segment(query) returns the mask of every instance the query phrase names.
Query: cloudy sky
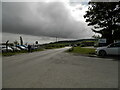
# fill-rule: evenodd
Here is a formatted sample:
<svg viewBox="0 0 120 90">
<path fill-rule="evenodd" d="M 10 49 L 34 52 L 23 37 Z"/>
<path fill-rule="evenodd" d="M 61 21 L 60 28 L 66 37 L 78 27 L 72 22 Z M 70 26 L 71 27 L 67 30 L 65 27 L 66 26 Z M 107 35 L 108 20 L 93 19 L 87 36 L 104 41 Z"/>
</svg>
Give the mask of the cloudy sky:
<svg viewBox="0 0 120 90">
<path fill-rule="evenodd" d="M 89 1 L 87 0 L 83 0 L 78 2 L 78 0 L 56 0 L 58 1 L 52 0 L 44 0 L 40 2 L 2 2 L 2 22 L 3 28 L 2 32 L 13 33 L 20 34 L 24 34 L 38 36 L 47 36 L 51 37 L 68 38 L 73 38 L 77 39 L 84 38 L 90 38 L 93 34 L 91 30 L 91 27 L 88 27 L 83 16 L 88 8 L 87 2 Z"/>
</svg>

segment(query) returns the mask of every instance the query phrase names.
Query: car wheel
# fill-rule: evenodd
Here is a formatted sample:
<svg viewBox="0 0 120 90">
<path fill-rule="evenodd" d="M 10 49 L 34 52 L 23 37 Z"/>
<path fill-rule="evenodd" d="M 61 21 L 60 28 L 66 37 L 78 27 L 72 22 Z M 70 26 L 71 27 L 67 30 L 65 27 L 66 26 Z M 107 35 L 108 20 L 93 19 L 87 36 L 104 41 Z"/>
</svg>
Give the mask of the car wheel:
<svg viewBox="0 0 120 90">
<path fill-rule="evenodd" d="M 100 50 L 99 52 L 99 56 L 106 56 L 107 54 L 104 50 Z"/>
</svg>

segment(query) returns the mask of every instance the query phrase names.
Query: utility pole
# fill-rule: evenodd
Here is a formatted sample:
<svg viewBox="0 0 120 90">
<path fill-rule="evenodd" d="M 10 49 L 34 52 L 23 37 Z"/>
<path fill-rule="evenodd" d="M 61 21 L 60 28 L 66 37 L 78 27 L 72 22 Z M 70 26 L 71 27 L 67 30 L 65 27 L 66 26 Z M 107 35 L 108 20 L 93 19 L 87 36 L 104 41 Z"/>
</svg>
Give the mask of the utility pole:
<svg viewBox="0 0 120 90">
<path fill-rule="evenodd" d="M 23 45 L 23 40 L 21 36 L 20 37 L 20 44 Z"/>
<path fill-rule="evenodd" d="M 56 43 L 57 41 L 57 36 L 56 38 Z"/>
</svg>

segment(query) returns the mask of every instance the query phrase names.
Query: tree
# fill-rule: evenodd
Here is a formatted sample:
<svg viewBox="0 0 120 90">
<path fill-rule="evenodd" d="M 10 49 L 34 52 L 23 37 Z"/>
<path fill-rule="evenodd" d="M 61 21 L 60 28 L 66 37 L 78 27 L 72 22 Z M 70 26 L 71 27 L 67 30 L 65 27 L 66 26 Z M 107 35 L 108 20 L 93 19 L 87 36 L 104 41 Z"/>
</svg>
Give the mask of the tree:
<svg viewBox="0 0 120 90">
<path fill-rule="evenodd" d="M 35 44 L 38 44 L 40 42 L 36 41 L 35 40 Z"/>
<path fill-rule="evenodd" d="M 101 38 L 100 35 L 93 35 L 92 37 L 96 39 L 100 39 Z"/>
<path fill-rule="evenodd" d="M 20 44 L 19 43 L 17 40 L 16 40 L 13 42 L 15 46 Z"/>
<path fill-rule="evenodd" d="M 23 45 L 23 40 L 21 36 L 20 37 L 20 44 Z"/>
<path fill-rule="evenodd" d="M 120 36 L 120 28 L 119 30 L 120 26 L 117 24 L 120 23 L 120 2 L 90 2 L 88 3 L 89 5 L 88 11 L 86 11 L 86 15 L 85 13 L 84 18 L 86 18 L 86 22 L 88 22 L 88 26 L 91 26 L 89 25 L 93 26 L 92 31 L 96 33 L 98 33 L 102 35 L 102 38 L 106 38 L 107 40 L 107 44 L 113 43 L 112 42 L 116 39 L 120 39 L 120 37 L 116 37 L 116 34 L 118 34 L 118 32 Z"/>
</svg>

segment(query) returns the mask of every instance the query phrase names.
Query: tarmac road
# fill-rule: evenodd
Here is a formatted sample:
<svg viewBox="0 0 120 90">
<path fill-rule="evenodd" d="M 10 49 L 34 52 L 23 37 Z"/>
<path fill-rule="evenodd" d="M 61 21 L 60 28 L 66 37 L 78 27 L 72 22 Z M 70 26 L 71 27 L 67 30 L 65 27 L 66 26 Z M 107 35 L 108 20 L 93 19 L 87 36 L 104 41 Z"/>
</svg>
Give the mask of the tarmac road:
<svg viewBox="0 0 120 90">
<path fill-rule="evenodd" d="M 53 49 L 39 52 L 36 52 L 18 55 L 7 57 L 3 57 L 3 88 L 117 88 L 118 86 L 118 61 L 116 60 L 99 58 L 95 57 L 91 57 L 76 55 L 69 53 L 63 52 L 69 48 L 70 47 L 66 47 L 66 48 L 57 49 Z"/>
</svg>

